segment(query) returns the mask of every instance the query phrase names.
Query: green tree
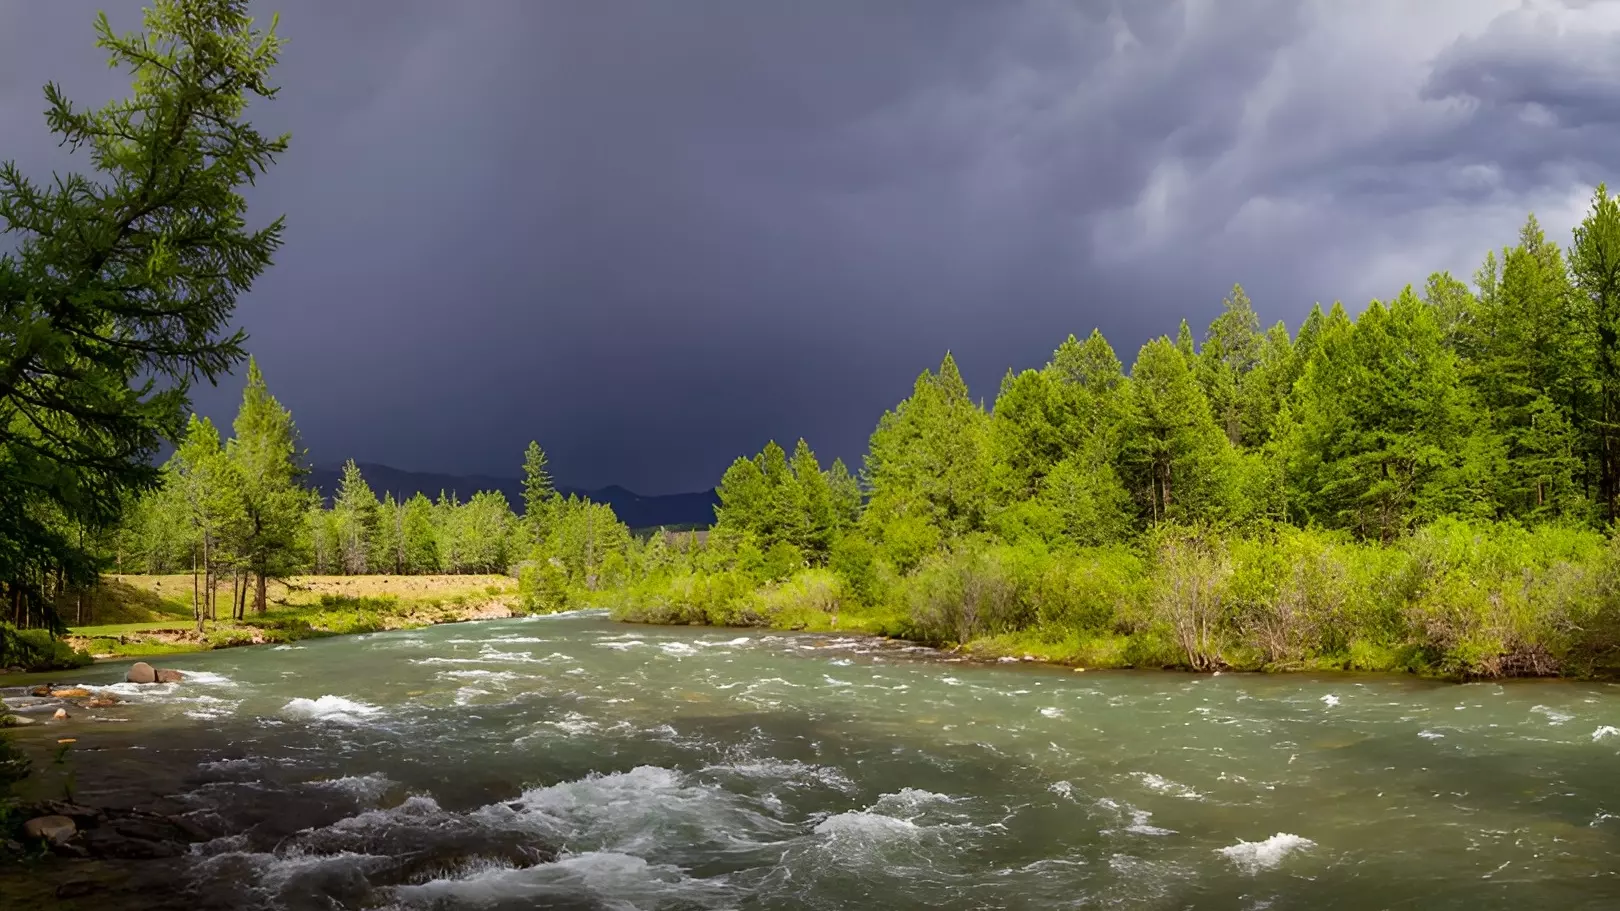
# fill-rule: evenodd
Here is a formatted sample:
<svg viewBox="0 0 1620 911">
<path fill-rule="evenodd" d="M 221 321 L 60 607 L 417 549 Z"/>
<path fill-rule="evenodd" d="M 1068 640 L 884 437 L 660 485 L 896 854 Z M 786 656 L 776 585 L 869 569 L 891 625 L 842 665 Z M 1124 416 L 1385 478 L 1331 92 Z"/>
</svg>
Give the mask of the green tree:
<svg viewBox="0 0 1620 911">
<path fill-rule="evenodd" d="M 990 504 L 990 473 L 989 416 L 973 401 L 952 357 L 947 353 L 937 375 L 926 371 L 916 380 L 911 397 L 883 416 L 870 441 L 866 462 L 867 484 L 871 494 L 864 517 L 887 537 L 890 523 L 922 523 L 949 537 L 984 528 Z M 922 528 L 912 528 L 903 533 L 908 541 L 915 541 Z"/>
<path fill-rule="evenodd" d="M 379 505 L 375 495 L 354 461 L 351 459 L 345 462 L 332 510 L 337 532 L 338 562 L 344 574 L 366 574 L 372 566 L 373 546 L 379 523 Z"/>
<path fill-rule="evenodd" d="M 1162 337 L 1143 346 L 1132 369 L 1132 419 L 1122 458 L 1124 481 L 1139 499 L 1144 516 L 1151 520 L 1196 521 L 1226 518 L 1232 509 L 1235 462 L 1231 444 L 1213 418 L 1205 394 L 1194 376 L 1193 365 L 1178 347 Z"/>
<path fill-rule="evenodd" d="M 81 583 L 93 582 L 100 567 L 95 555 L 80 546 L 75 528 L 107 528 L 122 517 L 133 494 L 152 488 L 162 477 L 152 461 L 162 442 L 178 438 L 185 429 L 189 384 L 199 376 L 213 382 L 242 359 L 242 333 L 228 333 L 236 301 L 266 268 L 281 240 L 280 219 L 257 231 L 246 228 L 246 204 L 237 190 L 261 175 L 286 146 L 286 137 L 266 138 L 242 118 L 250 99 L 275 96 L 266 79 L 280 48 L 273 31 L 254 30 L 245 0 L 156 0 L 144 16 L 144 31 L 117 36 L 103 15 L 96 20 L 97 46 L 131 75 L 132 95 L 95 110 L 74 107 L 54 83 L 45 87 L 47 125 L 70 150 L 87 150 L 92 174 L 70 173 L 35 183 L 11 162 L 0 167 L 0 226 L 16 239 L 11 250 L 0 254 L 0 582 L 15 607 L 31 601 L 37 615 L 52 620 L 40 582 L 52 569 Z"/>
<path fill-rule="evenodd" d="M 405 504 L 396 500 L 391 491 L 387 491 L 378 510 L 378 522 L 371 546 L 370 570 L 374 572 L 402 574 L 406 572 L 407 561 L 405 542 Z"/>
<path fill-rule="evenodd" d="M 405 572 L 420 574 L 440 572 L 438 543 L 434 528 L 434 507 L 426 496 L 418 492 L 403 504 L 403 527 L 402 536 L 405 553 Z"/>
<path fill-rule="evenodd" d="M 1605 520 L 1612 523 L 1620 516 L 1620 351 L 1620 200 L 1607 194 L 1606 184 L 1596 188 L 1588 213 L 1575 231 L 1570 253 L 1571 272 L 1582 303 L 1580 313 L 1593 341 L 1593 382 L 1597 391 L 1592 423 L 1599 482 L 1599 496 Z"/>
<path fill-rule="evenodd" d="M 852 526 L 859 520 L 864 499 L 858 480 L 850 472 L 841 458 L 835 458 L 827 473 L 829 492 L 832 502 L 832 508 L 839 529 Z"/>
<path fill-rule="evenodd" d="M 557 496 L 547 465 L 547 456 L 537 442 L 531 441 L 526 449 L 523 467 L 523 489 L 524 525 L 532 540 L 537 542 L 544 537 L 547 515 Z"/>
<path fill-rule="evenodd" d="M 1210 324 L 1198 363 L 1198 376 L 1217 422 L 1233 445 L 1255 446 L 1261 442 L 1263 424 L 1255 411 L 1254 393 L 1249 389 L 1251 373 L 1260 365 L 1265 345 L 1258 317 L 1241 285 L 1234 285 L 1231 293 L 1223 302 L 1223 312 Z"/>
<path fill-rule="evenodd" d="M 1462 355 L 1461 374 L 1476 396 L 1503 450 L 1495 474 L 1495 493 L 1507 514 L 1529 519 L 1585 518 L 1587 501 L 1581 480 L 1582 469 L 1581 446 L 1575 431 L 1577 405 L 1587 385 L 1585 325 L 1574 309 L 1577 301 L 1561 251 L 1546 238 L 1532 215 L 1521 230 L 1519 246 L 1503 251 L 1501 274 L 1488 282 L 1489 292 L 1476 300 L 1464 298 L 1430 309 L 1438 321 L 1457 305 L 1466 306 L 1466 323 L 1454 329 Z M 1460 296 L 1454 287 L 1442 280 L 1431 295 L 1444 302 Z"/>
<path fill-rule="evenodd" d="M 517 521 L 503 492 L 490 490 L 477 492 L 460 509 L 460 520 L 457 524 L 459 539 L 457 550 L 463 570 L 476 573 L 505 573 L 510 562 L 512 539 L 516 530 Z"/>
<path fill-rule="evenodd" d="M 255 610 L 262 613 L 267 607 L 266 580 L 284 577 L 296 571 L 303 561 L 299 548 L 300 525 L 308 508 L 309 496 L 300 479 L 308 473 L 291 413 L 270 394 L 256 361 L 250 358 L 242 402 L 233 426 L 234 436 L 226 450 L 239 476 L 246 524 L 241 553 L 256 580 L 254 599 Z"/>
<path fill-rule="evenodd" d="M 718 503 L 715 508 L 717 528 L 757 534 L 764 528 L 770 506 L 770 492 L 760 465 L 760 457 L 738 457 L 725 472 L 716 488 Z"/>
<path fill-rule="evenodd" d="M 202 631 L 205 619 L 217 616 L 215 605 L 215 573 L 230 554 L 229 545 L 241 540 L 246 518 L 242 495 L 242 483 L 235 466 L 226 456 L 217 430 L 210 420 L 193 414 L 188 423 L 187 432 L 168 463 L 169 482 L 177 493 L 192 533 L 193 561 L 193 608 L 197 630 Z"/>
<path fill-rule="evenodd" d="M 1489 434 L 1471 434 L 1478 417 L 1460 380 L 1455 356 L 1447 349 L 1431 311 L 1407 288 L 1388 308 L 1376 301 L 1352 324 L 1337 305 L 1323 328 L 1320 346 L 1300 382 L 1298 419 L 1288 446 L 1288 475 L 1301 518 L 1348 529 L 1367 539 L 1390 540 L 1417 521 L 1451 510 L 1489 510 L 1488 494 L 1479 490 L 1477 462 L 1490 462 Z"/>
</svg>

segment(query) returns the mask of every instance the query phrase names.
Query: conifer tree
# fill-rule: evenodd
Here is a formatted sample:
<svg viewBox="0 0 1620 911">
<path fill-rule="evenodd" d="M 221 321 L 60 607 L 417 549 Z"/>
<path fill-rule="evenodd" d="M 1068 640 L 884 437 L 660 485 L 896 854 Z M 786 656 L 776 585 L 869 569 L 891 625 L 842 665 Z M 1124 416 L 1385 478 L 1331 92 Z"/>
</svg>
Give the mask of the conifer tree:
<svg viewBox="0 0 1620 911">
<path fill-rule="evenodd" d="M 1260 440 L 1258 416 L 1252 413 L 1253 395 L 1248 386 L 1250 374 L 1260 363 L 1264 345 L 1258 317 L 1241 285 L 1234 285 L 1231 294 L 1223 301 L 1223 311 L 1210 325 L 1198 363 L 1198 377 L 1203 386 L 1213 414 L 1233 445 L 1257 445 Z"/>
<path fill-rule="evenodd" d="M 426 496 L 419 492 L 402 504 L 403 512 L 402 542 L 404 547 L 406 572 L 421 574 L 440 572 L 438 545 L 433 526 L 433 506 Z"/>
<path fill-rule="evenodd" d="M 143 31 L 118 36 L 103 15 L 96 20 L 97 46 L 131 78 L 132 95 L 94 110 L 74 106 L 55 83 L 45 86 L 46 123 L 67 148 L 88 154 L 89 173 L 60 174 L 36 183 L 11 162 L 0 166 L 0 229 L 12 240 L 0 254 L 0 582 L 15 611 L 52 618 L 42 584 L 48 576 L 92 584 L 100 567 L 97 555 L 81 546 L 79 530 L 107 528 L 122 518 L 129 501 L 161 480 L 152 460 L 164 440 L 177 440 L 186 429 L 189 384 L 199 376 L 212 382 L 241 360 L 243 335 L 229 331 L 236 301 L 266 268 L 281 240 L 281 221 L 251 231 L 239 189 L 264 172 L 286 147 L 286 137 L 266 138 L 242 118 L 251 100 L 275 96 L 266 80 L 280 49 L 276 36 L 254 29 L 245 0 L 155 0 L 143 18 Z"/>
<path fill-rule="evenodd" d="M 1605 520 L 1611 523 L 1620 518 L 1620 200 L 1607 194 L 1606 184 L 1596 188 L 1588 214 L 1575 230 L 1570 253 L 1571 270 L 1581 301 L 1580 313 L 1592 345 L 1592 375 L 1597 398 L 1592 407 L 1593 449 L 1598 467 L 1598 492 Z"/>
<path fill-rule="evenodd" d="M 193 414 L 188 422 L 186 434 L 169 462 L 169 473 L 192 532 L 193 562 L 193 598 L 194 618 L 199 632 L 203 629 L 204 620 L 215 615 L 215 572 L 227 555 L 228 543 L 239 539 L 246 518 L 241 495 L 242 485 L 235 468 L 221 447 L 219 433 L 210 420 Z"/>
<path fill-rule="evenodd" d="M 309 494 L 299 481 L 307 472 L 292 415 L 269 392 L 256 361 L 250 358 L 242 402 L 233 426 L 234 434 L 226 450 L 239 475 L 246 522 L 241 554 L 256 580 L 254 606 L 260 613 L 266 609 L 266 581 L 293 573 L 303 561 L 298 549 L 300 526 L 308 505 Z"/>
<path fill-rule="evenodd" d="M 818 460 L 804 439 L 799 438 L 791 462 L 791 468 L 798 491 L 794 499 L 801 508 L 803 516 L 800 524 L 803 529 L 802 547 L 810 559 L 818 565 L 825 562 L 834 537 L 844 523 L 836 504 L 829 477 L 820 467 Z"/>
<path fill-rule="evenodd" d="M 538 542 L 544 538 L 547 515 L 557 495 L 547 464 L 547 456 L 537 442 L 531 441 L 526 449 L 523 468 L 523 491 L 524 525 L 533 541 Z"/>
<path fill-rule="evenodd" d="M 859 519 L 863 503 L 863 495 L 857 480 L 850 472 L 841 458 L 835 458 L 827 473 L 829 492 L 832 502 L 832 507 L 839 529 L 853 526 Z"/>
<path fill-rule="evenodd" d="M 1298 419 L 1289 446 L 1289 477 L 1300 518 L 1351 529 L 1364 538 L 1389 540 L 1420 520 L 1451 509 L 1490 510 L 1488 491 L 1479 490 L 1480 471 L 1470 461 L 1489 461 L 1488 438 L 1473 435 L 1478 413 L 1471 410 L 1467 390 L 1460 385 L 1455 357 L 1446 347 L 1433 314 L 1408 287 L 1388 308 L 1375 300 L 1353 324 L 1337 304 L 1323 327 L 1320 346 L 1300 382 Z"/>
<path fill-rule="evenodd" d="M 332 509 L 338 533 L 339 562 L 345 574 L 366 574 L 372 566 L 373 544 L 379 524 L 379 505 L 374 493 L 363 477 L 355 462 L 351 459 L 344 464 L 339 488 Z"/>
<path fill-rule="evenodd" d="M 1162 520 L 1191 521 L 1223 518 L 1229 514 L 1235 494 L 1234 457 L 1230 443 L 1213 418 L 1205 394 L 1194 376 L 1193 365 L 1178 347 L 1162 337 L 1142 347 L 1132 371 L 1132 406 L 1131 423 L 1122 460 L 1128 486 L 1139 498 L 1144 517 L 1155 522 Z"/>
<path fill-rule="evenodd" d="M 983 528 L 990 503 L 988 478 L 990 465 L 989 418 L 971 397 L 952 357 L 947 353 L 937 375 L 926 371 L 915 382 L 912 396 L 882 417 L 869 445 L 866 468 L 870 497 L 864 517 L 880 529 L 893 520 L 921 523 L 906 530 L 909 536 L 929 526 L 949 536 Z"/>
</svg>

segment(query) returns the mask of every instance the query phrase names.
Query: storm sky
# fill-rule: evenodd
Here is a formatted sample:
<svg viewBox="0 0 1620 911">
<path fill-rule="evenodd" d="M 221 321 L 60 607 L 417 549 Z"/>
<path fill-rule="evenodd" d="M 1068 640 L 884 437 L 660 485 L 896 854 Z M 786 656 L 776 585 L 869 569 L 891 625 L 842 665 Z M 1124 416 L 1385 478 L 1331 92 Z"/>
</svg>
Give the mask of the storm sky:
<svg viewBox="0 0 1620 911">
<path fill-rule="evenodd" d="M 1315 300 L 1358 308 L 1442 268 L 1466 277 L 1534 211 L 1555 240 L 1565 244 L 1596 182 L 1620 179 L 1620 2 L 1564 0 L 1073 0 L 464 0 L 255 0 L 256 10 L 281 13 L 280 97 L 250 112 L 262 129 L 292 132 L 292 149 L 249 196 L 256 224 L 286 214 L 287 246 L 237 312 L 274 393 L 292 409 L 315 462 L 354 458 L 420 470 L 516 475 L 526 441 L 540 440 L 561 482 L 660 493 L 709 487 L 733 457 L 804 436 L 820 454 L 857 464 L 875 421 L 949 348 L 987 403 L 1006 368 L 1038 367 L 1065 336 L 1102 328 L 1128 366 L 1142 342 L 1188 318 L 1201 333 L 1234 281 L 1245 285 L 1265 321 L 1297 322 Z M 80 103 L 100 104 L 128 88 L 93 46 L 92 17 L 102 7 L 124 28 L 139 23 L 136 0 L 0 0 L 0 154 L 35 174 L 87 165 L 59 151 L 43 125 L 42 83 L 55 79 Z M 198 410 L 229 423 L 240 382 L 198 390 Z"/>
</svg>

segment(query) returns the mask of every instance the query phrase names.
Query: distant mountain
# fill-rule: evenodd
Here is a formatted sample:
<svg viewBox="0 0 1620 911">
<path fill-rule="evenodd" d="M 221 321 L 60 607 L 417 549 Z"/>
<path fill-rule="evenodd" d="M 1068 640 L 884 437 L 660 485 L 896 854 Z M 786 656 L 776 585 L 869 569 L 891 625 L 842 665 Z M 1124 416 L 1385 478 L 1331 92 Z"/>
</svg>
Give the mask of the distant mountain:
<svg viewBox="0 0 1620 911">
<path fill-rule="evenodd" d="M 640 495 L 614 484 L 598 490 L 559 488 L 561 495 L 577 494 L 593 501 L 611 505 L 622 522 L 635 529 L 663 526 L 708 526 L 714 519 L 713 509 L 718 500 L 714 490 L 664 495 Z M 521 479 L 481 475 L 458 475 L 407 471 L 376 463 L 357 463 L 367 482 L 379 497 L 391 492 L 399 500 L 419 493 L 435 499 L 441 492 L 454 493 L 463 501 L 480 490 L 500 490 L 517 513 L 523 510 Z M 338 488 L 341 476 L 341 466 L 317 466 L 305 480 L 330 500 Z"/>
</svg>

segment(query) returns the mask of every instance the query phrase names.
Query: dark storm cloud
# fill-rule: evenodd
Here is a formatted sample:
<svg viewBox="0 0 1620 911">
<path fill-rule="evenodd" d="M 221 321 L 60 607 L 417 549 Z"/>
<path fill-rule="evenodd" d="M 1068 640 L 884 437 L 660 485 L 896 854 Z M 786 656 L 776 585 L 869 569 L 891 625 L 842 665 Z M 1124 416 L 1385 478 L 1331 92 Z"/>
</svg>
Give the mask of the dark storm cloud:
<svg viewBox="0 0 1620 911">
<path fill-rule="evenodd" d="M 346 3 L 288 0 L 263 5 L 283 12 L 282 98 L 253 112 L 262 126 L 293 132 L 293 150 L 251 197 L 257 214 L 288 214 L 287 248 L 239 311 L 274 389 L 294 410 L 314 455 L 454 471 L 512 472 L 531 436 L 545 443 L 563 480 L 662 491 L 708 485 L 734 455 L 804 434 L 823 454 L 857 458 L 878 415 L 949 347 L 986 399 L 1007 367 L 1037 366 L 1065 334 L 1103 327 L 1128 363 L 1146 336 L 1208 321 L 1233 281 L 1244 282 L 1266 318 L 1296 321 L 1312 301 L 1386 296 L 1438 267 L 1467 273 L 1487 248 L 1506 242 L 1530 207 L 1562 238 L 1616 144 L 1616 3 L 1519 4 L 1516 0 L 1090 2 L 955 0 L 867 2 L 610 2 Z M 92 2 L 0 6 L 0 149 L 35 171 L 62 164 L 40 126 L 38 85 L 53 77 L 86 102 L 120 91 L 88 43 Z M 203 408 L 228 419 L 235 387 L 200 393 Z"/>
</svg>

